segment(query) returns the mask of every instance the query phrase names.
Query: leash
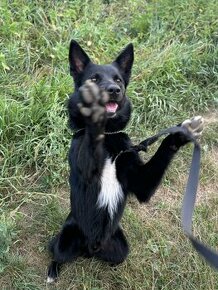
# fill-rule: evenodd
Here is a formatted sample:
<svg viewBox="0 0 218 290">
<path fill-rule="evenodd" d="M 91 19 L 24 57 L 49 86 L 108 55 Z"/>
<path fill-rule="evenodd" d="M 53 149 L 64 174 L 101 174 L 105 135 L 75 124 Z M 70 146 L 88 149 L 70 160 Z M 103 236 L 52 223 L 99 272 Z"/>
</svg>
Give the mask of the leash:
<svg viewBox="0 0 218 290">
<path fill-rule="evenodd" d="M 186 135 L 194 145 L 193 153 L 192 158 L 188 179 L 184 195 L 182 207 L 181 212 L 181 219 L 182 227 L 186 236 L 188 237 L 191 242 L 193 246 L 200 255 L 204 257 L 205 260 L 217 270 L 218 270 L 218 253 L 207 246 L 196 238 L 194 236 L 192 230 L 192 220 L 195 204 L 199 179 L 200 163 L 201 153 L 201 149 L 199 144 L 193 136 L 186 128 L 179 126 L 174 126 L 167 129 L 161 131 L 155 135 L 149 138 L 142 142 L 137 146 L 133 147 L 138 151 L 147 151 L 147 147 L 151 145 L 159 139 L 163 135 L 176 133 L 180 132 Z"/>
</svg>

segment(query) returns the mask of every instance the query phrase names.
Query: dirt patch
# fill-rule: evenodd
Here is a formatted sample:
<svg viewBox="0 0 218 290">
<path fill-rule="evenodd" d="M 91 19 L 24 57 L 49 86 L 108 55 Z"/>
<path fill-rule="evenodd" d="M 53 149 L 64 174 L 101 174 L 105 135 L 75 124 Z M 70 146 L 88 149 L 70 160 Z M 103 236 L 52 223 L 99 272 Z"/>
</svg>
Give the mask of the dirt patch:
<svg viewBox="0 0 218 290">
<path fill-rule="evenodd" d="M 210 112 L 206 114 L 203 116 L 205 121 L 205 125 L 207 126 L 214 123 L 218 123 L 218 111 L 214 111 Z"/>
<path fill-rule="evenodd" d="M 29 194 L 30 198 L 24 203 L 19 207 L 19 212 L 21 216 L 17 224 L 19 234 L 16 241 L 11 249 L 12 252 L 18 255 L 24 259 L 26 265 L 30 268 L 36 269 L 39 276 L 44 278 L 46 274 L 47 264 L 49 260 L 49 256 L 47 248 L 48 246 L 48 242 L 51 237 L 56 231 L 56 229 L 53 229 L 50 224 L 57 224 L 57 228 L 61 226 L 61 222 L 57 219 L 55 219 L 56 215 L 58 219 L 59 208 L 60 208 L 60 211 L 67 215 L 69 211 L 69 193 L 65 189 L 61 189 L 52 193 L 42 193 L 38 192 Z M 49 219 L 50 215 L 53 216 L 54 214 L 54 221 Z M 26 194 L 28 193 L 23 193 L 22 196 Z M 41 213 L 43 214 L 41 217 Z"/>
</svg>

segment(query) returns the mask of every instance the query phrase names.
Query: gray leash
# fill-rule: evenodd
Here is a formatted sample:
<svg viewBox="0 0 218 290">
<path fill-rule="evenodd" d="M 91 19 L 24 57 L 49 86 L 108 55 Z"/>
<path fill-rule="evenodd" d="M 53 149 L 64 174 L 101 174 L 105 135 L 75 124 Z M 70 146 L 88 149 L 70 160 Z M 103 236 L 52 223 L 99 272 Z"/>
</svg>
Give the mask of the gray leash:
<svg viewBox="0 0 218 290">
<path fill-rule="evenodd" d="M 173 134 L 179 132 L 181 132 L 187 136 L 194 145 L 193 153 L 192 158 L 186 189 L 184 195 L 181 213 L 181 217 L 182 227 L 185 233 L 198 253 L 210 264 L 218 271 L 218 253 L 207 246 L 194 237 L 192 231 L 192 220 L 195 204 L 198 184 L 199 180 L 200 162 L 201 154 L 201 150 L 200 146 L 189 131 L 185 128 L 180 126 L 174 126 L 164 130 L 140 143 L 138 146 L 135 146 L 136 150 L 141 151 L 146 151 L 146 148 L 158 140 L 162 135 L 169 134 Z"/>
</svg>

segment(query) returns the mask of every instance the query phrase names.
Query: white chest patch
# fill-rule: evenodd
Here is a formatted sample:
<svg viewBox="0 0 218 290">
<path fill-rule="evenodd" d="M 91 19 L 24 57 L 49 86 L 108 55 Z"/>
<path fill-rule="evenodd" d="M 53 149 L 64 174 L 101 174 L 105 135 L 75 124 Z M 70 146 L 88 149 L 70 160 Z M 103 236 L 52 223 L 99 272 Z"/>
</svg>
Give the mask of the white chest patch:
<svg viewBox="0 0 218 290">
<path fill-rule="evenodd" d="M 109 157 L 105 162 L 101 178 L 101 190 L 99 194 L 97 202 L 97 206 L 100 208 L 108 208 L 108 211 L 111 218 L 112 219 L 115 212 L 116 212 L 118 204 L 123 198 L 124 197 L 121 185 L 117 179 L 116 175 L 116 171 L 115 162 L 112 163 L 111 159 Z"/>
</svg>

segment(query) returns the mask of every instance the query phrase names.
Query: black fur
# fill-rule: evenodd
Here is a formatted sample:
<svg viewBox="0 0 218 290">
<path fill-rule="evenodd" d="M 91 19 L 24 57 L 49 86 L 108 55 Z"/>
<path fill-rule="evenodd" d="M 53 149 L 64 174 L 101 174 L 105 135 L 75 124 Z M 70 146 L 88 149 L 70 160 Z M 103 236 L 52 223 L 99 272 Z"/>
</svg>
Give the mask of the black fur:
<svg viewBox="0 0 218 290">
<path fill-rule="evenodd" d="M 133 193 L 140 202 L 147 202 L 155 192 L 171 160 L 180 147 L 188 142 L 184 135 L 177 133 L 166 137 L 153 157 L 145 164 L 140 158 L 137 151 L 133 149 L 132 143 L 127 134 L 118 131 L 124 129 L 131 116 L 131 104 L 125 93 L 130 78 L 133 61 L 133 45 L 129 44 L 120 54 L 112 64 L 106 65 L 97 65 L 93 63 L 77 42 L 71 40 L 69 55 L 70 71 L 75 83 L 75 91 L 70 97 L 68 106 L 70 127 L 77 132 L 74 135 L 69 153 L 71 198 L 71 211 L 59 234 L 50 242 L 50 250 L 53 257 L 53 261 L 49 268 L 49 277 L 56 278 L 60 264 L 75 260 L 78 256 L 95 257 L 115 265 L 124 261 L 128 254 L 128 244 L 119 223 L 122 216 L 128 194 Z M 97 203 L 101 188 L 101 178 L 105 163 L 108 158 L 115 163 L 116 177 L 122 188 L 123 196 L 117 203 L 113 216 L 110 216 L 108 207 L 99 207 Z M 108 102 L 116 102 L 118 106 L 116 113 L 106 112 L 105 107 Z"/>
</svg>

